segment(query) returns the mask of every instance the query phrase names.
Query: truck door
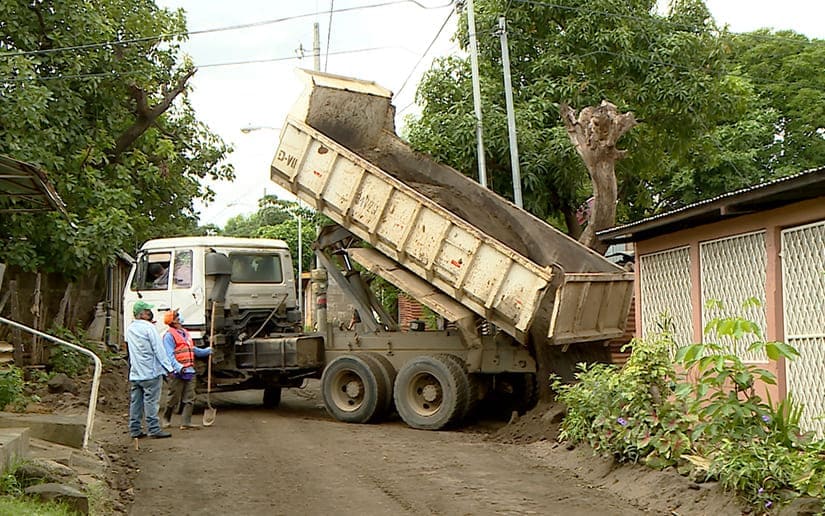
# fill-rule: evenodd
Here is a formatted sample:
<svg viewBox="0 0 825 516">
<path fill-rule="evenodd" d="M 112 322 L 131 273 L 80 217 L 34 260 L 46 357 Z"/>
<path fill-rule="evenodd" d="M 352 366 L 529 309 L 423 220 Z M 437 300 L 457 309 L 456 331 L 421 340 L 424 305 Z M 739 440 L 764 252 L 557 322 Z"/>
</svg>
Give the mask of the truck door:
<svg viewBox="0 0 825 516">
<path fill-rule="evenodd" d="M 202 251 L 197 260 L 192 249 L 175 249 L 172 270 L 171 293 L 171 307 L 179 310 L 185 326 L 191 329 L 195 327 L 202 327 L 205 323 L 204 291 L 202 265 Z"/>
<path fill-rule="evenodd" d="M 152 250 L 139 255 L 131 278 L 129 295 L 124 296 L 124 313 L 126 325 L 133 320 L 132 308 L 139 299 L 154 305 L 155 323 L 160 331 L 166 327 L 162 324 L 163 313 L 171 309 L 170 268 L 172 264 L 172 251 Z"/>
</svg>

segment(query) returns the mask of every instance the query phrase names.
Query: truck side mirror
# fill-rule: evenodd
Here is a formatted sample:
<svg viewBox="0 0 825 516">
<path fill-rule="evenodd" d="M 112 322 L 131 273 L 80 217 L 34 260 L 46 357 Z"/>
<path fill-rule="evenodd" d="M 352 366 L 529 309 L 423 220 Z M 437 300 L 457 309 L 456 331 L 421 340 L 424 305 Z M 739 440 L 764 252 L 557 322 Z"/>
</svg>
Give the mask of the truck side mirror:
<svg viewBox="0 0 825 516">
<path fill-rule="evenodd" d="M 205 275 L 210 276 L 231 275 L 232 271 L 232 267 L 229 258 L 225 254 L 216 252 L 211 252 L 205 255 Z"/>
</svg>

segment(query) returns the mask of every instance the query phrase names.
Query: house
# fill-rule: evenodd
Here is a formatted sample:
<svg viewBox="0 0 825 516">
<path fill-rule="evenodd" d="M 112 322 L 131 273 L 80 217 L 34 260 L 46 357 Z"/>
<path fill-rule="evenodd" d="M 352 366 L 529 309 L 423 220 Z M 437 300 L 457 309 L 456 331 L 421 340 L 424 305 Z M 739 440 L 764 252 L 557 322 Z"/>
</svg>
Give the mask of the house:
<svg viewBox="0 0 825 516">
<path fill-rule="evenodd" d="M 736 346 L 734 351 L 746 362 L 760 365 L 777 375 L 777 386 L 762 386 L 775 401 L 790 395 L 806 405 L 803 426 L 825 436 L 825 421 L 816 417 L 825 413 L 825 166 L 766 183 L 732 192 L 669 212 L 600 232 L 598 237 L 609 243 L 634 242 L 636 258 L 636 329 L 639 337 L 656 331 L 662 314 L 666 313 L 678 345 L 702 341 L 705 323 L 718 315 L 739 315 L 757 322 L 768 341 L 783 341 L 795 347 L 801 354 L 796 360 L 771 362 L 764 353 L 747 352 L 748 341 Z M 743 309 L 743 300 L 756 297 L 762 305 Z M 708 300 L 722 301 L 724 312 L 705 305 Z"/>
</svg>

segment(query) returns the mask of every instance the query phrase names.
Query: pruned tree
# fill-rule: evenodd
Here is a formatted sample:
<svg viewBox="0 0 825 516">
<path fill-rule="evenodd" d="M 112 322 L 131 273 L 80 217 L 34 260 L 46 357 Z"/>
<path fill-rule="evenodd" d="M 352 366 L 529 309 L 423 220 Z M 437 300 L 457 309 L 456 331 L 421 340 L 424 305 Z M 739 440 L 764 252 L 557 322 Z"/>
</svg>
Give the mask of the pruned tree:
<svg viewBox="0 0 825 516">
<path fill-rule="evenodd" d="M 599 106 L 583 108 L 577 118 L 575 111 L 566 104 L 562 104 L 560 109 L 561 117 L 571 142 L 583 160 L 591 179 L 593 195 L 593 205 L 591 209 L 587 226 L 579 238 L 579 242 L 602 254 L 608 247 L 597 238 L 596 232 L 613 226 L 616 221 L 616 206 L 618 199 L 618 191 L 615 170 L 616 162 L 625 156 L 626 151 L 617 149 L 617 141 L 638 123 L 633 113 L 619 113 L 615 105 L 607 101 L 603 100 Z"/>
</svg>

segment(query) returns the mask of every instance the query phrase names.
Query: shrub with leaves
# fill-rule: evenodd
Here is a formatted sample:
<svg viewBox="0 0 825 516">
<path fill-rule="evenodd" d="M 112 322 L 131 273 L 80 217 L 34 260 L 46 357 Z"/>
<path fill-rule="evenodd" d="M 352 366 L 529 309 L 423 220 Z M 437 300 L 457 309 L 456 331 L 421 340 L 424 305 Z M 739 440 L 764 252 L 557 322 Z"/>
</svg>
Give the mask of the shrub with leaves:
<svg viewBox="0 0 825 516">
<path fill-rule="evenodd" d="M 0 410 L 10 404 L 19 404 L 23 398 L 24 384 L 23 374 L 20 368 L 13 366 L 6 366 L 0 369 Z"/>
<path fill-rule="evenodd" d="M 598 452 L 611 454 L 619 461 L 635 462 L 641 460 L 654 467 L 663 467 L 676 463 L 690 448 L 691 442 L 685 429 L 689 427 L 692 416 L 685 413 L 683 405 L 669 396 L 676 374 L 670 356 L 674 341 L 667 332 L 644 339 L 634 339 L 631 344 L 633 351 L 626 365 L 620 369 L 613 365 L 599 364 L 589 365 L 581 364 L 576 383 L 565 386 L 559 379 L 554 379 L 553 386 L 560 400 L 569 408 L 563 423 L 560 438 L 574 442 L 586 442 Z"/>
<path fill-rule="evenodd" d="M 731 350 L 734 345 L 752 341 L 746 348 L 749 352 L 763 352 L 772 360 L 793 360 L 799 353 L 792 347 L 780 342 L 765 342 L 758 324 L 738 316 L 712 318 L 705 327 L 706 342 L 683 347 L 676 353 L 676 359 L 691 377 L 686 374 L 676 393 L 698 420 L 691 431 L 696 453 L 689 459 L 710 477 L 716 478 L 727 488 L 736 490 L 751 504 L 769 509 L 801 493 L 811 496 L 825 496 L 825 457 L 822 453 L 823 444 L 814 442 L 814 434 L 801 431 L 800 425 L 803 407 L 789 397 L 776 404 L 759 396 L 755 387 L 758 383 L 776 385 L 776 378 L 773 373 L 757 365 L 747 364 Z M 752 299 L 745 301 L 744 308 L 752 307 L 758 302 Z M 721 303 L 711 300 L 712 308 L 723 309 Z"/>
<path fill-rule="evenodd" d="M 631 357 L 623 368 L 605 364 L 581 365 L 576 384 L 565 385 L 556 378 L 552 380 L 559 400 L 567 405 L 568 413 L 562 424 L 560 439 L 587 443 L 598 452 L 612 455 L 619 461 L 640 461 L 657 468 L 678 464 L 683 472 L 689 461 L 695 469 L 741 495 L 748 503 L 769 513 L 797 495 L 825 498 L 825 441 L 814 441 L 814 435 L 800 428 L 803 406 L 789 397 L 775 404 L 758 395 L 756 384 L 776 384 L 775 374 L 758 365 L 745 363 L 732 349 L 737 348 L 763 353 L 772 360 L 796 358 L 798 354 L 794 348 L 780 342 L 765 342 L 757 324 L 736 315 L 713 318 L 705 327 L 706 342 L 681 347 L 672 355 L 675 345 L 666 328 L 662 333 L 633 341 Z M 752 299 L 745 302 L 745 309 L 758 303 Z M 721 303 L 713 302 L 716 309 L 722 309 Z"/>
<path fill-rule="evenodd" d="M 71 377 L 87 372 L 92 363 L 91 359 L 87 356 L 75 350 L 63 345 L 57 344 L 50 348 L 49 367 L 52 372 L 64 373 Z M 100 356 L 100 350 L 93 349 L 91 343 L 86 340 L 84 330 L 79 330 L 75 333 L 68 329 L 63 327 L 57 327 L 50 332 L 55 336 L 70 343 L 95 351 L 103 360 L 108 356 Z"/>
</svg>

